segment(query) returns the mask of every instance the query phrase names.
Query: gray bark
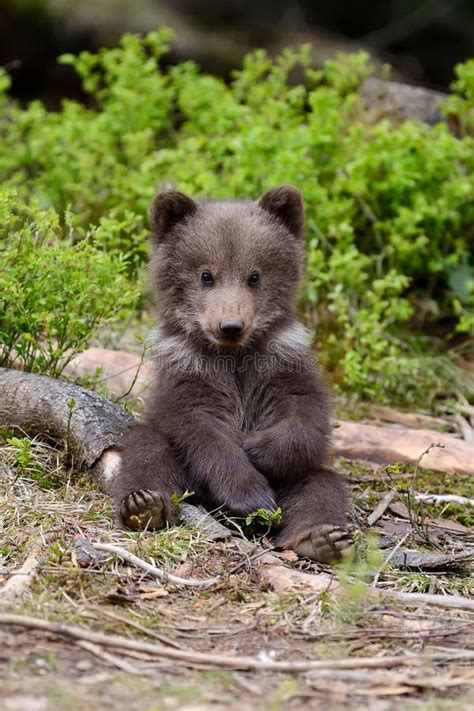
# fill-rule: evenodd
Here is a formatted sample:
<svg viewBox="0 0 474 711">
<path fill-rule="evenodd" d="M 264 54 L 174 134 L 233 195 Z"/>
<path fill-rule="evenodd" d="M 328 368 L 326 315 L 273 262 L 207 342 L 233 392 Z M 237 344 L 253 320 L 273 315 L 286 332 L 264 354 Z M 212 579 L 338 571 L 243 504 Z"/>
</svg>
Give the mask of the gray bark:
<svg viewBox="0 0 474 711">
<path fill-rule="evenodd" d="M 116 405 L 93 393 L 77 385 L 58 380 L 42 375 L 0 368 L 0 426 L 5 427 L 17 427 L 28 433 L 43 434 L 57 441 L 66 443 L 68 450 L 73 452 L 78 464 L 93 467 L 100 459 L 105 451 L 117 445 L 124 432 L 130 427 L 134 420 Z"/>
<path fill-rule="evenodd" d="M 179 507 L 180 518 L 181 522 L 191 527 L 196 528 L 202 531 L 207 539 L 215 541 L 227 539 L 233 535 L 231 530 L 227 528 L 218 521 L 201 506 L 197 506 L 182 502 Z"/>
</svg>

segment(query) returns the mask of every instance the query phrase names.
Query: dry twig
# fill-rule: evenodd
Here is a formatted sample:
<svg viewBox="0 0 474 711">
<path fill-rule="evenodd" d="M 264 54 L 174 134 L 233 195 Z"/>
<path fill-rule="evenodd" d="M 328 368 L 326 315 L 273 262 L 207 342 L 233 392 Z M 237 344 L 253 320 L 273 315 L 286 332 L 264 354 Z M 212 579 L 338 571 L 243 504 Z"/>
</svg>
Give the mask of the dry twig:
<svg viewBox="0 0 474 711">
<path fill-rule="evenodd" d="M 336 594 L 342 594 L 344 589 L 338 581 L 330 575 L 323 573 L 317 575 L 288 568 L 282 565 L 261 566 L 260 574 L 263 580 L 268 583 L 278 592 L 290 592 L 296 589 L 306 588 L 318 593 L 328 592 Z M 474 611 L 474 600 L 455 595 L 443 595 L 423 593 L 407 593 L 366 586 L 366 593 L 372 597 L 379 597 L 390 598 L 401 601 L 407 605 L 429 605 Z"/>
<path fill-rule="evenodd" d="M 103 661 L 113 666 L 114 666 L 127 673 L 136 676 L 143 676 L 147 673 L 140 670 L 129 662 L 109 653 L 110 652 L 105 651 L 95 644 L 85 640 L 78 640 L 76 645 L 88 651 Z"/>
<path fill-rule="evenodd" d="M 430 605 L 474 611 L 474 600 L 469 599 L 461 596 L 453 595 L 443 595 L 423 593 L 409 593 L 371 588 L 371 594 L 375 593 L 384 597 L 391 598 L 401 601 L 408 605 L 422 605 L 426 604 Z"/>
<path fill-rule="evenodd" d="M 376 588 L 381 573 L 385 568 L 393 557 L 410 535 L 409 531 L 403 538 L 399 540 L 395 547 L 391 550 L 389 554 L 385 559 L 382 564 L 376 572 L 372 583 L 372 587 Z"/>
<path fill-rule="evenodd" d="M 190 666 L 202 664 L 218 668 L 266 671 L 276 671 L 296 673 L 312 670 L 335 669 L 383 669 L 401 667 L 411 667 L 425 663 L 427 659 L 426 654 L 416 654 L 400 656 L 345 658 L 338 659 L 282 661 L 262 660 L 248 656 L 219 655 L 189 650 L 170 649 L 154 644 L 89 630 L 75 626 L 52 622 L 32 617 L 5 613 L 0 615 L 0 625 L 18 626 L 54 634 L 74 640 L 84 640 L 93 644 L 120 649 L 145 652 L 163 658 L 180 661 Z M 466 660 L 474 659 L 474 652 L 463 650 L 455 650 L 445 653 L 435 653 L 430 655 L 431 662 L 441 662 L 455 658 Z"/>
<path fill-rule="evenodd" d="M 127 618 L 107 610 L 100 610 L 101 617 L 102 615 L 126 625 L 134 628 L 151 637 L 155 638 L 163 644 L 178 649 L 182 648 L 179 643 L 167 636 L 155 631 Z"/>
<path fill-rule="evenodd" d="M 99 543 L 92 544 L 96 550 L 114 555 L 127 562 L 143 570 L 149 574 L 165 582 L 169 582 L 178 585 L 183 585 L 197 587 L 208 587 L 221 581 L 219 577 L 209 578 L 204 580 L 200 579 L 192 579 L 182 578 L 174 575 L 145 561 L 137 556 L 122 548 L 111 544 Z"/>
<path fill-rule="evenodd" d="M 453 503 L 461 505 L 474 506 L 474 499 L 463 496 L 450 494 L 443 494 L 441 495 L 425 493 L 412 492 L 412 498 L 418 501 L 426 503 L 442 504 L 445 503 Z"/>
<path fill-rule="evenodd" d="M 373 511 L 367 518 L 367 522 L 369 526 L 373 526 L 381 517 L 386 511 L 395 497 L 396 493 L 395 491 L 388 491 L 384 496 L 376 507 Z"/>
<path fill-rule="evenodd" d="M 11 576 L 0 589 L 0 602 L 9 602 L 23 595 L 27 592 L 37 573 L 42 561 L 46 546 L 54 540 L 56 534 L 50 533 L 41 536 L 32 544 L 25 560 L 21 567 L 16 571 L 11 571 Z"/>
</svg>

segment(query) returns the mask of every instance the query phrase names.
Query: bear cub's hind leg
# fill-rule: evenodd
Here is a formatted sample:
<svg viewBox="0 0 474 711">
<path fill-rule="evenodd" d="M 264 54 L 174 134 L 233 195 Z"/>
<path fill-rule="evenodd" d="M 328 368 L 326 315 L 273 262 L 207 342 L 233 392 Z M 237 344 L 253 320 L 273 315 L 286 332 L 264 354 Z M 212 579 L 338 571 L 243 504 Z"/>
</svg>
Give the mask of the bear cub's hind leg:
<svg viewBox="0 0 474 711">
<path fill-rule="evenodd" d="M 345 481 L 334 472 L 323 470 L 307 477 L 307 478 L 279 492 L 277 500 L 283 511 L 282 528 L 274 539 L 275 546 L 281 548 L 291 548 L 299 555 L 324 563 L 329 563 L 341 558 L 344 551 L 352 547 L 353 541 L 347 526 L 348 500 Z"/>
<path fill-rule="evenodd" d="M 341 559 L 344 552 L 353 547 L 353 540 L 347 528 L 328 524 L 315 526 L 302 535 L 299 539 L 295 540 L 291 547 L 300 556 L 309 558 L 322 563 L 330 563 Z"/>
<path fill-rule="evenodd" d="M 177 522 L 177 518 L 172 501 L 173 494 L 180 495 L 184 492 L 181 472 L 171 449 L 162 435 L 151 426 L 139 424 L 133 427 L 124 438 L 121 449 L 121 466 L 112 486 L 117 514 L 122 525 L 133 530 L 156 530 Z"/>
</svg>

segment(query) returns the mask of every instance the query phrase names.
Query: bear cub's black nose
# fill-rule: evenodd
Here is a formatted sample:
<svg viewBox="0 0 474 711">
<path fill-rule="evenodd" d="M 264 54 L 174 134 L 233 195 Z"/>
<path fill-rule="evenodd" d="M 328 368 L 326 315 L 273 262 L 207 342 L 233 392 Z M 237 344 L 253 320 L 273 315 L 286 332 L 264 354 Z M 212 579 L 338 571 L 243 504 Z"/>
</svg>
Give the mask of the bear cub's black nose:
<svg viewBox="0 0 474 711">
<path fill-rule="evenodd" d="M 219 328 L 222 335 L 226 337 L 235 338 L 239 336 L 242 332 L 244 328 L 244 322 L 238 319 L 225 319 L 219 323 Z"/>
</svg>

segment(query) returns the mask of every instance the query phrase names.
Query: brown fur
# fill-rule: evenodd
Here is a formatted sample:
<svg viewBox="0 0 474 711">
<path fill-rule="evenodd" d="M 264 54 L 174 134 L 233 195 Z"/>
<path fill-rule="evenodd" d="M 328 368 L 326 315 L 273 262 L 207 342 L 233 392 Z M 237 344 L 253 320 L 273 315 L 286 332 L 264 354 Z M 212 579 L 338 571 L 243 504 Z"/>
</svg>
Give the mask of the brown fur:
<svg viewBox="0 0 474 711">
<path fill-rule="evenodd" d="M 143 422 L 135 427 L 124 439 L 121 471 L 114 488 L 117 507 L 134 491 L 149 490 L 162 494 L 164 516 L 156 526 L 175 521 L 170 496 L 192 489 L 197 499 L 210 509 L 221 507 L 233 515 L 244 516 L 261 507 L 273 510 L 277 504 L 283 509 L 283 523 L 276 542 L 290 547 L 316 527 L 327 524 L 344 526 L 348 515 L 344 481 L 325 468 L 330 430 L 328 393 L 305 342 L 304 331 L 295 319 L 294 304 L 303 261 L 303 207 L 300 195 L 293 187 L 270 189 L 259 201 L 196 202 L 177 192 L 159 194 L 152 207 L 153 247 L 151 275 L 161 329 L 156 348 L 157 374 Z M 243 324 L 239 333 L 228 336 L 221 328 L 230 321 Z M 212 275 L 212 284 L 201 283 L 203 271 Z M 249 286 L 249 277 L 256 272 L 260 280 Z"/>
</svg>

